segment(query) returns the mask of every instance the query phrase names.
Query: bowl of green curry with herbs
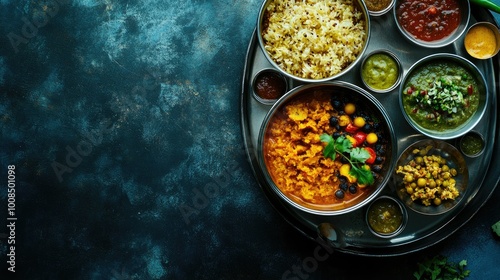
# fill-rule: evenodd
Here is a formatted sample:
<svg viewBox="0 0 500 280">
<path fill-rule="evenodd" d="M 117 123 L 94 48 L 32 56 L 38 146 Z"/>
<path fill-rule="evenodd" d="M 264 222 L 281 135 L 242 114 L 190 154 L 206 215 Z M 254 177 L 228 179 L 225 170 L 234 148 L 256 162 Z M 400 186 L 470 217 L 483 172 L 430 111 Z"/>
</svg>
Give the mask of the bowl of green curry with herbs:
<svg viewBox="0 0 500 280">
<path fill-rule="evenodd" d="M 466 59 L 457 55 L 444 53 L 430 55 L 419 60 L 411 66 L 403 79 L 400 88 L 399 99 L 402 112 L 408 123 L 416 130 L 429 137 L 443 140 L 455 138 L 463 135 L 470 131 L 480 120 L 484 114 L 488 100 L 488 95 L 485 78 L 477 67 Z"/>
</svg>

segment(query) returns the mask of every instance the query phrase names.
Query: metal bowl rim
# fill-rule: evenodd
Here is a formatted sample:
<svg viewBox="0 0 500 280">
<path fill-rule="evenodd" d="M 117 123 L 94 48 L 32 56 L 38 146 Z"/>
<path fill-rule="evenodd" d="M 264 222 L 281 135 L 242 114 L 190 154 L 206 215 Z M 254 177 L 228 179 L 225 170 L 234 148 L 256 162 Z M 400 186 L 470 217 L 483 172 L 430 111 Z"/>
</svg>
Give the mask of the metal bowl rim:
<svg viewBox="0 0 500 280">
<path fill-rule="evenodd" d="M 360 72 L 362 72 L 363 67 L 367 59 L 373 55 L 381 53 L 386 54 L 392 57 L 395 61 L 398 67 L 398 76 L 396 80 L 393 85 L 386 89 L 375 89 L 368 85 L 363 77 L 362 73 L 360 73 L 362 84 L 368 89 L 376 93 L 386 93 L 391 91 L 398 87 L 401 82 L 403 78 L 403 74 L 404 70 L 403 66 L 400 60 L 396 55 L 396 54 L 386 49 L 377 49 L 379 50 L 374 50 L 367 54 L 363 59 L 360 65 Z"/>
<path fill-rule="evenodd" d="M 430 42 L 417 39 L 411 36 L 400 24 L 397 18 L 397 4 L 402 0 L 394 0 L 395 4 L 393 6 L 393 15 L 397 28 L 404 37 L 411 42 L 419 46 L 429 48 L 439 48 L 447 46 L 453 43 L 459 39 L 466 31 L 469 24 L 471 13 L 470 3 L 469 0 L 461 0 L 457 2 L 462 3 L 466 6 L 466 11 L 461 15 L 466 15 L 465 19 L 460 21 L 458 29 L 454 31 L 451 35 L 439 40 L 431 41 Z M 461 25 L 463 27 L 460 29 Z"/>
<path fill-rule="evenodd" d="M 258 163 L 262 171 L 266 181 L 276 195 L 287 204 L 307 213 L 322 216 L 336 216 L 352 212 L 361 208 L 371 202 L 380 194 L 390 181 L 391 176 L 394 171 L 396 162 L 398 157 L 397 153 L 398 149 L 393 125 L 389 116 L 382 104 L 372 95 L 365 90 L 351 83 L 343 81 L 331 81 L 327 82 L 301 85 L 291 90 L 281 97 L 271 108 L 266 114 L 262 122 L 259 132 L 257 150 Z M 389 163 L 385 176 L 375 190 L 363 200 L 356 204 L 350 207 L 338 210 L 322 210 L 312 209 L 302 205 L 294 201 L 285 195 L 274 182 L 271 177 L 267 168 L 263 154 L 264 150 L 263 148 L 265 135 L 269 122 L 272 118 L 280 106 L 296 96 L 312 88 L 319 88 L 321 87 L 339 87 L 348 89 L 354 91 L 371 101 L 374 106 L 378 109 L 385 121 L 390 134 L 391 157 L 387 159 Z"/>
<path fill-rule="evenodd" d="M 437 139 L 421 139 L 407 146 L 399 156 L 395 165 L 399 165 L 403 161 L 407 161 L 411 149 L 417 147 L 425 145 L 427 143 L 432 144 L 432 149 L 436 150 L 437 149 L 442 150 L 447 149 L 445 153 L 449 153 L 448 150 L 457 155 L 457 157 L 453 157 L 454 164 L 463 163 L 463 171 L 461 174 L 463 177 L 464 182 L 463 190 L 458 198 L 452 206 L 440 212 L 430 212 L 420 211 L 407 202 L 411 202 L 411 198 L 405 199 L 400 191 L 402 187 L 396 183 L 394 184 L 398 196 L 402 201 L 406 207 L 411 209 L 414 212 L 426 216 L 436 216 L 445 214 L 456 208 L 462 201 L 465 196 L 468 189 L 469 179 L 469 175 L 468 166 L 466 161 L 460 150 L 453 145 L 445 141 Z M 398 182 L 396 173 L 394 174 L 393 179 L 394 182 Z M 403 159 L 404 155 L 408 156 Z M 458 160 L 458 163 L 454 162 Z M 427 206 L 430 207 L 435 207 L 433 206 Z"/>
<path fill-rule="evenodd" d="M 379 11 L 372 11 L 368 9 L 370 15 L 376 17 L 384 15 L 390 11 L 392 9 L 396 2 L 396 0 L 391 0 L 391 3 L 385 8 Z"/>
<path fill-rule="evenodd" d="M 416 130 L 429 137 L 440 140 L 447 140 L 457 138 L 464 135 L 475 127 L 480 121 L 486 111 L 489 100 L 489 92 L 485 78 L 482 72 L 472 62 L 465 58 L 456 54 L 446 53 L 436 53 L 424 57 L 412 64 L 402 79 L 399 89 L 398 94 L 400 109 L 408 124 Z M 478 81 L 484 88 L 484 106 L 478 108 L 476 112 L 472 115 L 470 120 L 465 124 L 454 130 L 445 132 L 446 133 L 433 131 L 423 128 L 415 123 L 408 115 L 405 111 L 402 98 L 404 87 L 408 79 L 414 70 L 426 63 L 433 61 L 436 59 L 450 59 L 468 67 L 473 70 L 476 75 L 480 78 Z M 481 106 L 481 99 L 480 104 Z"/>
<path fill-rule="evenodd" d="M 349 72 L 353 68 L 360 62 L 365 52 L 368 47 L 371 35 L 371 24 L 370 15 L 365 3 L 361 0 L 353 0 L 361 6 L 361 9 L 365 17 L 365 28 L 366 32 L 365 37 L 365 42 L 362 51 L 358 54 L 357 58 L 341 71 L 338 73 L 332 76 L 320 79 L 310 79 L 299 77 L 287 72 L 278 65 L 270 56 L 264 47 L 264 41 L 262 37 L 261 26 L 266 9 L 268 5 L 272 0 L 265 0 L 260 7 L 257 19 L 256 30 L 258 45 L 265 57 L 268 62 L 280 72 L 286 76 L 292 79 L 305 83 L 319 83 L 328 82 L 338 78 Z"/>
<path fill-rule="evenodd" d="M 260 70 L 253 76 L 251 84 L 252 94 L 255 100 L 259 102 L 264 105 L 268 105 L 269 106 L 274 104 L 278 99 L 266 99 L 259 96 L 255 91 L 255 83 L 258 76 L 262 73 L 268 72 L 272 72 L 278 75 L 282 78 L 285 83 L 285 91 L 283 95 L 287 92 L 288 92 L 289 87 L 289 83 L 287 79 L 283 74 L 283 73 L 274 68 L 268 67 L 269 68 L 264 68 Z"/>
<path fill-rule="evenodd" d="M 406 208 L 404 203 L 398 198 L 393 197 L 389 195 L 383 195 L 376 198 L 369 203 L 365 214 L 365 220 L 370 232 L 376 236 L 383 238 L 391 238 L 396 236 L 400 234 L 404 229 L 405 228 L 408 221 L 408 212 Z M 371 226 L 368 220 L 368 215 L 370 210 L 374 203 L 378 201 L 379 200 L 384 200 L 382 199 L 390 200 L 396 203 L 398 206 L 401 212 L 402 216 L 402 220 L 401 224 L 394 232 L 388 233 L 380 233 L 374 230 Z"/>
</svg>

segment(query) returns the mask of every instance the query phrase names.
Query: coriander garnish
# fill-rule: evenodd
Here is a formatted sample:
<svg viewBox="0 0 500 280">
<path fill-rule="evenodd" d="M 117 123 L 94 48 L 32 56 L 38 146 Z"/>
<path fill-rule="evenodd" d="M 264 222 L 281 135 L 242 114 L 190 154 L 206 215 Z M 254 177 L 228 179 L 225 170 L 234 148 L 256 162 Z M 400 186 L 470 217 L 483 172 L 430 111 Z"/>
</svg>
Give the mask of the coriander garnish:
<svg viewBox="0 0 500 280">
<path fill-rule="evenodd" d="M 351 143 L 345 136 L 341 136 L 335 139 L 329 134 L 323 134 L 319 137 L 321 141 L 327 143 L 323 151 L 323 155 L 328 158 L 335 160 L 337 155 L 338 154 L 345 158 L 351 165 L 351 169 L 348 173 L 357 179 L 359 184 L 365 185 L 369 185 L 374 183 L 374 179 L 373 175 L 369 169 L 364 168 L 366 160 L 370 158 L 370 155 L 368 151 L 364 149 L 359 147 L 353 148 Z M 345 153 L 349 154 L 348 158 Z"/>
</svg>

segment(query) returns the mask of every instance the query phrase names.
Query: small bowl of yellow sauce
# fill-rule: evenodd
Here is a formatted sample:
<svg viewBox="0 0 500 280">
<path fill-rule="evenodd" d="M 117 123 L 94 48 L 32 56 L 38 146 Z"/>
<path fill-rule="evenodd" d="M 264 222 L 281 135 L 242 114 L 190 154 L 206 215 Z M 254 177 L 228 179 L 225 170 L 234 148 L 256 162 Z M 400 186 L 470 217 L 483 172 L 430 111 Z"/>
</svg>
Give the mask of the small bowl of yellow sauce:
<svg viewBox="0 0 500 280">
<path fill-rule="evenodd" d="M 464 41 L 465 48 L 468 53 L 473 57 L 479 59 L 488 59 L 494 56 L 499 52 L 500 48 L 500 32 L 498 28 L 493 24 L 488 22 L 477 22 L 470 27 L 467 32 Z"/>
<path fill-rule="evenodd" d="M 385 50 L 378 50 L 372 52 L 366 56 L 362 62 L 361 69 L 361 76 L 363 84 L 370 90 L 377 93 L 383 93 L 388 92 L 396 88 L 401 81 L 403 69 L 400 61 L 393 52 Z"/>
<path fill-rule="evenodd" d="M 392 197 L 384 195 L 378 198 L 371 203 L 366 213 L 366 220 L 370 230 L 374 235 L 385 238 L 393 237 L 398 234 L 404 229 L 407 219 L 407 213 L 402 203 L 398 200 Z"/>
</svg>

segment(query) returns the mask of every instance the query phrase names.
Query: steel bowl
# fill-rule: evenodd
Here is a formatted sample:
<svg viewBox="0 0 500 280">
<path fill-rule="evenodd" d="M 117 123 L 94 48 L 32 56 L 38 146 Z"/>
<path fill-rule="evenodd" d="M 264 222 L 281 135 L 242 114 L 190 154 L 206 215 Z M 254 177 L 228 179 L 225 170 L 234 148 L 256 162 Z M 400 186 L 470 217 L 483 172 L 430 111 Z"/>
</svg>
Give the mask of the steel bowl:
<svg viewBox="0 0 500 280">
<path fill-rule="evenodd" d="M 382 195 L 371 202 L 367 209 L 365 217 L 369 230 L 376 236 L 383 238 L 391 238 L 396 236 L 401 233 L 404 229 L 408 220 L 408 214 L 406 209 L 401 200 L 387 195 Z M 382 228 L 377 228 L 377 223 L 382 223 L 387 224 L 388 221 L 396 218 L 400 221 L 397 227 L 390 227 L 393 225 L 386 225 Z"/>
<path fill-rule="evenodd" d="M 364 1 L 366 5 L 370 15 L 375 17 L 384 15 L 390 11 L 393 7 L 396 1 L 397 0 L 389 0 L 383 4 L 387 5 L 384 7 L 376 8 L 372 5 L 376 4 L 378 4 L 381 2 L 377 0 L 372 0 L 370 1 L 366 0 L 368 1 Z"/>
<path fill-rule="evenodd" d="M 476 22 L 475 24 L 471 25 L 466 34 L 464 38 L 464 46 L 469 55 L 477 59 L 489 59 L 497 55 L 500 50 L 500 31 L 497 26 L 489 22 Z M 485 34 L 480 31 L 482 28 L 483 32 L 487 30 L 489 34 Z"/>
<path fill-rule="evenodd" d="M 408 0 L 397 0 L 393 8 L 393 13 L 397 28 L 404 37 L 411 42 L 419 46 L 429 48 L 438 48 L 443 47 L 449 45 L 453 43 L 459 38 L 463 35 L 467 28 L 470 18 L 470 4 L 468 0 L 462 0 L 458 1 L 460 12 L 460 20 L 457 28 L 453 31 L 447 36 L 441 39 L 429 41 L 422 40 L 417 38 L 403 27 L 400 23 L 398 12 L 401 3 Z M 423 4 L 417 1 L 413 1 L 414 3 Z"/>
<path fill-rule="evenodd" d="M 252 94 L 255 100 L 265 105 L 271 105 L 275 103 L 277 99 L 286 93 L 289 87 L 288 82 L 285 76 L 273 68 L 265 68 L 256 73 L 252 80 Z"/>
<path fill-rule="evenodd" d="M 272 192 L 286 204 L 307 213 L 325 216 L 331 216 L 345 214 L 360 208 L 367 204 L 381 192 L 392 174 L 397 157 L 397 143 L 391 121 L 383 106 L 375 97 L 356 85 L 341 81 L 334 81 L 322 83 L 308 84 L 297 87 L 288 92 L 273 105 L 263 120 L 259 133 L 257 151 L 259 165 Z M 377 150 L 377 156 L 382 158 L 378 165 L 372 165 L 371 171 L 376 173 L 374 183 L 365 187 L 360 187 L 359 192 L 349 197 L 346 193 L 346 201 L 341 200 L 326 204 L 314 203 L 289 194 L 281 190 L 280 180 L 293 180 L 297 179 L 291 173 L 285 172 L 286 175 L 275 175 L 270 166 L 277 164 L 268 164 L 267 156 L 271 154 L 272 144 L 282 140 L 289 141 L 287 137 L 282 138 L 276 137 L 269 141 L 274 121 L 278 118 L 285 118 L 287 123 L 291 123 L 289 116 L 286 116 L 285 109 L 289 103 L 299 101 L 309 105 L 312 100 L 320 100 L 334 104 L 335 100 L 341 100 L 346 103 L 359 104 L 359 115 L 365 112 L 373 127 L 380 136 L 378 136 L 378 148 L 372 148 Z M 308 156 L 300 159 L 305 161 L 312 160 L 324 160 L 324 155 L 320 152 L 313 156 Z M 320 135 L 319 128 L 316 133 L 313 129 L 307 133 L 312 133 L 311 140 L 319 144 Z M 297 160 L 291 157 L 291 153 L 280 151 L 279 160 Z M 333 180 L 341 180 L 341 172 L 337 170 L 332 176 Z M 318 184 L 320 189 L 331 186 L 331 182 Z M 306 146 L 305 154 L 312 150 L 312 145 L 300 144 Z M 299 132 L 297 128 L 288 133 Z M 340 156 L 335 161 L 340 165 Z M 335 127 L 334 132 L 342 130 Z M 334 127 L 330 122 L 330 129 Z M 335 188 L 331 194 L 335 193 Z M 307 121 L 311 120 L 303 118 Z"/>
<path fill-rule="evenodd" d="M 367 88 L 371 91 L 378 93 L 386 93 L 391 91 L 398 87 L 400 83 L 403 76 L 403 71 L 404 69 L 398 57 L 394 53 L 387 50 L 380 49 L 373 51 L 364 57 L 360 69 L 361 79 L 366 88 Z M 369 61 L 374 55 L 385 55 L 392 59 L 392 60 L 396 66 L 397 73 L 396 74 L 396 78 L 392 84 L 387 86 L 383 88 L 379 87 L 377 88 L 372 85 L 370 80 L 383 81 L 390 75 L 384 70 L 380 69 L 381 65 L 377 65 L 373 62 L 373 68 L 380 68 L 376 71 L 379 73 L 375 76 L 370 78 L 369 77 L 365 77 L 364 73 L 365 69 L 368 65 Z"/>
<path fill-rule="evenodd" d="M 439 53 L 427 56 L 419 60 L 412 65 L 406 73 L 400 85 L 399 96 L 400 109 L 406 120 L 414 129 L 431 138 L 444 140 L 457 138 L 465 134 L 475 127 L 479 123 L 485 112 L 488 102 L 489 96 L 485 78 L 479 69 L 470 61 L 458 55 L 446 53 Z M 410 86 L 411 80 L 415 73 L 423 67 L 432 63 L 451 63 L 459 66 L 467 71 L 470 76 L 477 82 L 478 100 L 477 110 L 463 123 L 453 128 L 442 127 L 438 129 L 433 127 L 425 127 L 415 119 L 414 115 L 415 111 L 422 110 L 413 108 L 405 108 L 406 102 L 406 97 L 409 93 L 408 91 Z M 445 125 L 444 121 L 441 118 L 436 124 Z M 442 72 L 433 79 L 437 79 L 442 77 Z M 467 97 L 467 91 L 462 94 Z M 436 109 L 435 114 L 439 113 Z M 429 80 L 429 83 L 435 80 Z M 426 104 L 422 102 L 419 104 Z"/>
<path fill-rule="evenodd" d="M 399 158 L 396 165 L 396 171 L 393 177 L 394 183 L 398 196 L 405 204 L 409 208 L 418 213 L 426 215 L 438 215 L 443 214 L 453 209 L 462 202 L 467 189 L 469 176 L 467 164 L 459 150 L 452 145 L 444 141 L 433 139 L 425 139 L 416 142 L 407 147 L 403 152 Z M 418 156 L 422 157 L 425 155 L 430 156 L 434 155 L 439 156 L 445 160 L 447 165 L 450 169 L 454 168 L 457 172 L 457 175 L 452 177 L 456 182 L 455 187 L 459 193 L 458 197 L 451 199 L 442 199 L 441 204 L 437 205 L 431 203 L 431 205 L 424 205 L 420 199 L 413 200 L 411 196 L 406 189 L 407 184 L 412 184 L 405 180 L 405 171 L 399 172 L 400 168 L 406 165 L 411 164 L 410 161 L 415 160 Z M 439 178 L 426 174 L 426 178 L 430 178 L 436 181 Z M 424 189 L 435 189 L 427 184 Z M 414 175 L 414 184 L 418 180 Z"/>
<path fill-rule="evenodd" d="M 291 73 L 294 71 L 285 70 L 285 62 L 277 62 L 266 49 L 266 42 L 263 35 L 265 28 L 268 24 L 268 18 L 271 13 L 267 8 L 278 0 L 265 0 L 260 9 L 257 22 L 257 35 L 258 43 L 264 55 L 270 64 L 288 77 L 304 83 L 324 82 L 338 78 L 348 72 L 359 63 L 368 45 L 370 34 L 370 20 L 369 13 L 363 0 L 352 0 L 354 5 L 361 13 L 364 20 L 364 35 L 362 41 L 362 49 L 350 63 L 346 65 L 342 65 L 342 69 L 338 72 L 327 77 L 315 78 L 310 78 Z M 296 56 L 300 56 L 302 61 L 308 61 L 308 55 L 304 56 L 304 51 L 300 50 L 293 50 L 299 43 L 293 43 L 283 52 L 287 54 L 292 53 Z M 316 34 L 316 28 L 307 28 L 305 24 L 299 28 L 301 29 L 294 33 L 309 31 L 312 33 Z M 324 40 L 326 47 L 333 44 Z M 272 42 L 277 42 L 278 38 L 273 36 Z M 329 65 L 325 65 L 330 61 L 324 61 L 322 66 L 326 67 Z M 359 45 L 360 41 L 354 44 Z M 334 14 L 333 12 L 329 12 L 329 14 Z M 289 22 L 283 24 L 289 24 Z"/>
</svg>

